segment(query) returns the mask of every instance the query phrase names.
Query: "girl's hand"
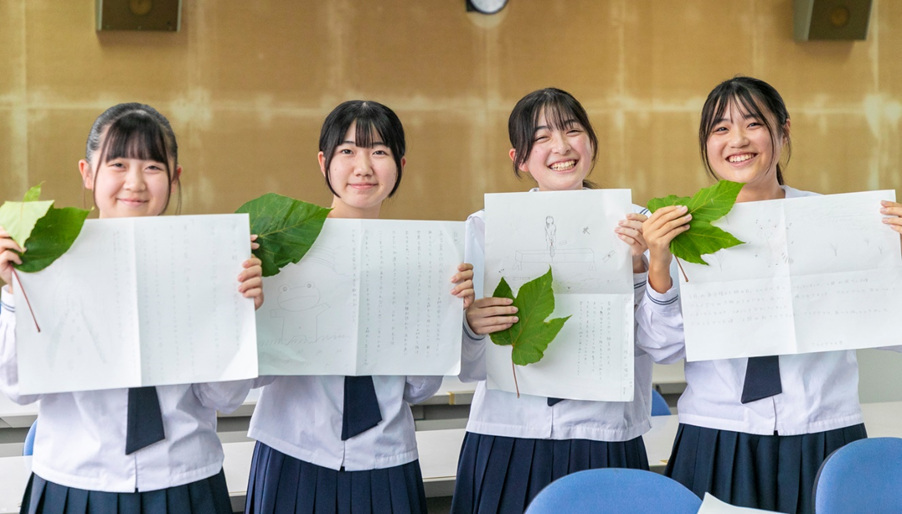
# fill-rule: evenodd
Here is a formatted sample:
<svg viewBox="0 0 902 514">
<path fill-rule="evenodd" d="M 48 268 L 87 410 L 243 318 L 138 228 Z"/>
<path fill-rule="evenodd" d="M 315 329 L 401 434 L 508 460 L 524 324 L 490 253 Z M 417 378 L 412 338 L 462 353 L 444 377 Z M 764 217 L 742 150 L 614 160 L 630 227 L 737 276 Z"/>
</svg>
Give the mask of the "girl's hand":
<svg viewBox="0 0 902 514">
<path fill-rule="evenodd" d="M 881 214 L 888 216 L 882 219 L 884 224 L 886 224 L 893 230 L 900 233 L 900 238 L 902 238 L 902 204 L 889 201 L 881 201 Z"/>
<path fill-rule="evenodd" d="M 21 259 L 17 252 L 25 252 L 9 235 L 2 226 L 0 228 L 0 277 L 9 287 L 11 292 L 13 289 L 12 275 L 14 268 L 12 267 L 16 264 L 21 264 Z"/>
<path fill-rule="evenodd" d="M 637 213 L 630 213 L 621 221 L 615 231 L 620 239 L 627 243 L 630 247 L 633 264 L 633 269 L 634 273 L 642 273 L 646 271 L 643 255 L 648 248 L 642 232 L 642 224 L 648 219 L 645 215 Z"/>
<path fill-rule="evenodd" d="M 642 232 L 649 249 L 649 270 L 648 283 L 656 292 L 663 293 L 670 289 L 672 282 L 669 271 L 672 255 L 669 248 L 671 241 L 680 234 L 689 230 L 689 222 L 692 217 L 686 206 L 669 206 L 658 209 L 643 224 Z"/>
<path fill-rule="evenodd" d="M 450 291 L 453 295 L 463 299 L 463 308 L 466 309 L 472 304 L 475 297 L 475 293 L 472 279 L 473 277 L 473 265 L 468 263 L 463 263 L 458 266 L 458 272 L 452 277 L 451 282 L 457 285 Z"/>
<path fill-rule="evenodd" d="M 517 308 L 512 306 L 513 300 L 508 298 L 500 298 L 491 297 L 475 300 L 466 311 L 467 323 L 476 334 L 484 335 L 505 330 L 509 328 L 518 321 L 517 312 Z"/>
<path fill-rule="evenodd" d="M 242 266 L 245 269 L 238 275 L 239 285 L 239 290 L 245 298 L 253 298 L 255 309 L 259 309 L 263 303 L 264 299 L 262 284 L 262 263 L 258 258 L 253 257 L 243 262 Z"/>
</svg>

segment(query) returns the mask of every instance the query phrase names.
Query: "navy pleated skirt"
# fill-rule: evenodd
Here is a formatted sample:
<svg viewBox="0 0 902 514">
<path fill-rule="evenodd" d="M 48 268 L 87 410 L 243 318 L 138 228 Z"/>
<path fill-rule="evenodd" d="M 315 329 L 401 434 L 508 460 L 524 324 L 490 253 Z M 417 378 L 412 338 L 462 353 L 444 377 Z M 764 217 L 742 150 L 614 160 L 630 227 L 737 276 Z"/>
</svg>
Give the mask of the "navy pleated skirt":
<svg viewBox="0 0 902 514">
<path fill-rule="evenodd" d="M 421 470 L 417 461 L 389 468 L 358 471 L 338 471 L 309 463 L 284 454 L 262 443 L 256 442 L 251 464 L 245 512 L 255 514 L 309 513 L 324 514 L 338 513 L 345 514 L 380 514 L 397 513 L 426 514 L 427 510 Z"/>
<path fill-rule="evenodd" d="M 127 493 L 116 493 L 86 490 L 68 487 L 47 481 L 36 475 L 32 474 L 27 485 L 21 510 L 22 514 L 183 514 L 232 514 L 231 506 L 224 473 L 221 470 L 217 475 L 188 484 L 154 491 Z"/>
<path fill-rule="evenodd" d="M 665 474 L 680 482 L 700 497 L 708 492 L 720 499 L 734 505 L 770 510 L 785 513 L 813 513 L 813 488 L 816 475 L 822 463 L 832 452 L 848 443 L 867 437 L 864 424 L 823 432 L 790 436 L 763 436 L 680 424 Z"/>
<path fill-rule="evenodd" d="M 604 442 L 581 439 L 563 440 L 532 439 L 495 436 L 467 432 L 461 449 L 454 495 L 451 510 L 452 514 L 514 514 L 521 514 L 539 491 L 554 480 L 571 473 L 592 468 L 628 468 L 648 470 L 648 461 L 644 443 L 641 437 L 624 442 Z"/>
</svg>

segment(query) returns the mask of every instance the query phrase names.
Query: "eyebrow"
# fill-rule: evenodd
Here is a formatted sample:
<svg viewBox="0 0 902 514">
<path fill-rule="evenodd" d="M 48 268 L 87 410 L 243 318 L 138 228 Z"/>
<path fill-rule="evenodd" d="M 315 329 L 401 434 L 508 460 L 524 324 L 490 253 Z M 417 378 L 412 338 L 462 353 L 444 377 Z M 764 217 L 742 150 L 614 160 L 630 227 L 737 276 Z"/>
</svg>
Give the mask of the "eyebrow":
<svg viewBox="0 0 902 514">
<path fill-rule="evenodd" d="M 358 146 L 356 142 L 357 141 L 349 140 L 344 140 L 337 146 L 345 145 L 349 145 Z M 373 147 L 378 146 L 382 146 L 387 147 L 389 146 L 385 143 L 381 141 L 373 141 L 372 144 Z"/>
<path fill-rule="evenodd" d="M 574 125 L 580 125 L 579 121 L 573 118 L 569 118 L 571 119 L 564 120 L 562 124 L 563 125 L 562 129 L 568 128 Z M 534 133 L 543 130 L 552 130 L 552 127 L 548 125 L 541 125 L 534 128 Z"/>
</svg>

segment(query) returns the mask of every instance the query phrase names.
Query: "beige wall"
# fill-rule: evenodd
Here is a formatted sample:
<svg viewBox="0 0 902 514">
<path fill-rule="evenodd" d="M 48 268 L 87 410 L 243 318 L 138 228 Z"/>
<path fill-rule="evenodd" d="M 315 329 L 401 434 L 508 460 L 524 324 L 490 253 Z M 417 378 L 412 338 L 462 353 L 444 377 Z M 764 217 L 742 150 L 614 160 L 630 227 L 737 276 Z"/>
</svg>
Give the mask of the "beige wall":
<svg viewBox="0 0 902 514">
<path fill-rule="evenodd" d="M 773 83 L 786 99 L 793 122 L 794 154 L 786 176 L 790 185 L 829 193 L 901 186 L 899 139 L 902 98 L 902 1 L 874 0 L 867 42 L 793 42 L 791 0 L 514 0 L 497 16 L 466 14 L 462 0 L 184 0 L 181 33 L 95 32 L 94 0 L 2 0 L 0 14 L 0 197 L 11 200 L 42 179 L 48 196 L 63 205 L 83 205 L 76 168 L 90 124 L 104 108 L 121 101 L 147 101 L 169 116 L 179 138 L 184 175 L 184 213 L 226 212 L 269 190 L 323 204 L 330 202 L 315 161 L 318 132 L 323 117 L 339 102 L 353 97 L 378 100 L 396 109 L 408 132 L 409 154 L 404 184 L 384 212 L 396 218 L 461 219 L 481 206 L 483 192 L 524 190 L 530 185 L 511 176 L 505 121 L 516 100 L 532 89 L 552 85 L 571 91 L 587 108 L 602 141 L 594 180 L 604 187 L 630 187 L 637 203 L 656 195 L 689 193 L 708 182 L 697 157 L 696 135 L 700 106 L 714 84 L 736 74 L 752 74 Z"/>
</svg>

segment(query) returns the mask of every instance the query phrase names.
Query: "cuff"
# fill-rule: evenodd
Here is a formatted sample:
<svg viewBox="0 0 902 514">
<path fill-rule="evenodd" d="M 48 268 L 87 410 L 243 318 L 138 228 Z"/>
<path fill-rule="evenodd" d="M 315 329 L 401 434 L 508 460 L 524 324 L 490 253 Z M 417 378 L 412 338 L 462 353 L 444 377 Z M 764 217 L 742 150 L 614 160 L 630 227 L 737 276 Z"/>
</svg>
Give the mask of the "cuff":
<svg viewBox="0 0 902 514">
<path fill-rule="evenodd" d="M 483 335 L 479 335 L 472 331 L 465 317 L 464 316 L 463 325 L 466 336 L 475 341 L 478 341 L 483 339 L 487 336 Z"/>
<path fill-rule="evenodd" d="M 666 307 L 671 306 L 675 306 L 679 307 L 679 296 L 678 291 L 674 285 L 669 290 L 664 293 L 659 293 L 651 287 L 646 287 L 646 295 L 649 301 L 656 305 Z"/>
<path fill-rule="evenodd" d="M 0 311 L 5 312 L 15 313 L 15 296 L 11 293 L 8 285 L 4 285 L 0 291 Z"/>
</svg>

